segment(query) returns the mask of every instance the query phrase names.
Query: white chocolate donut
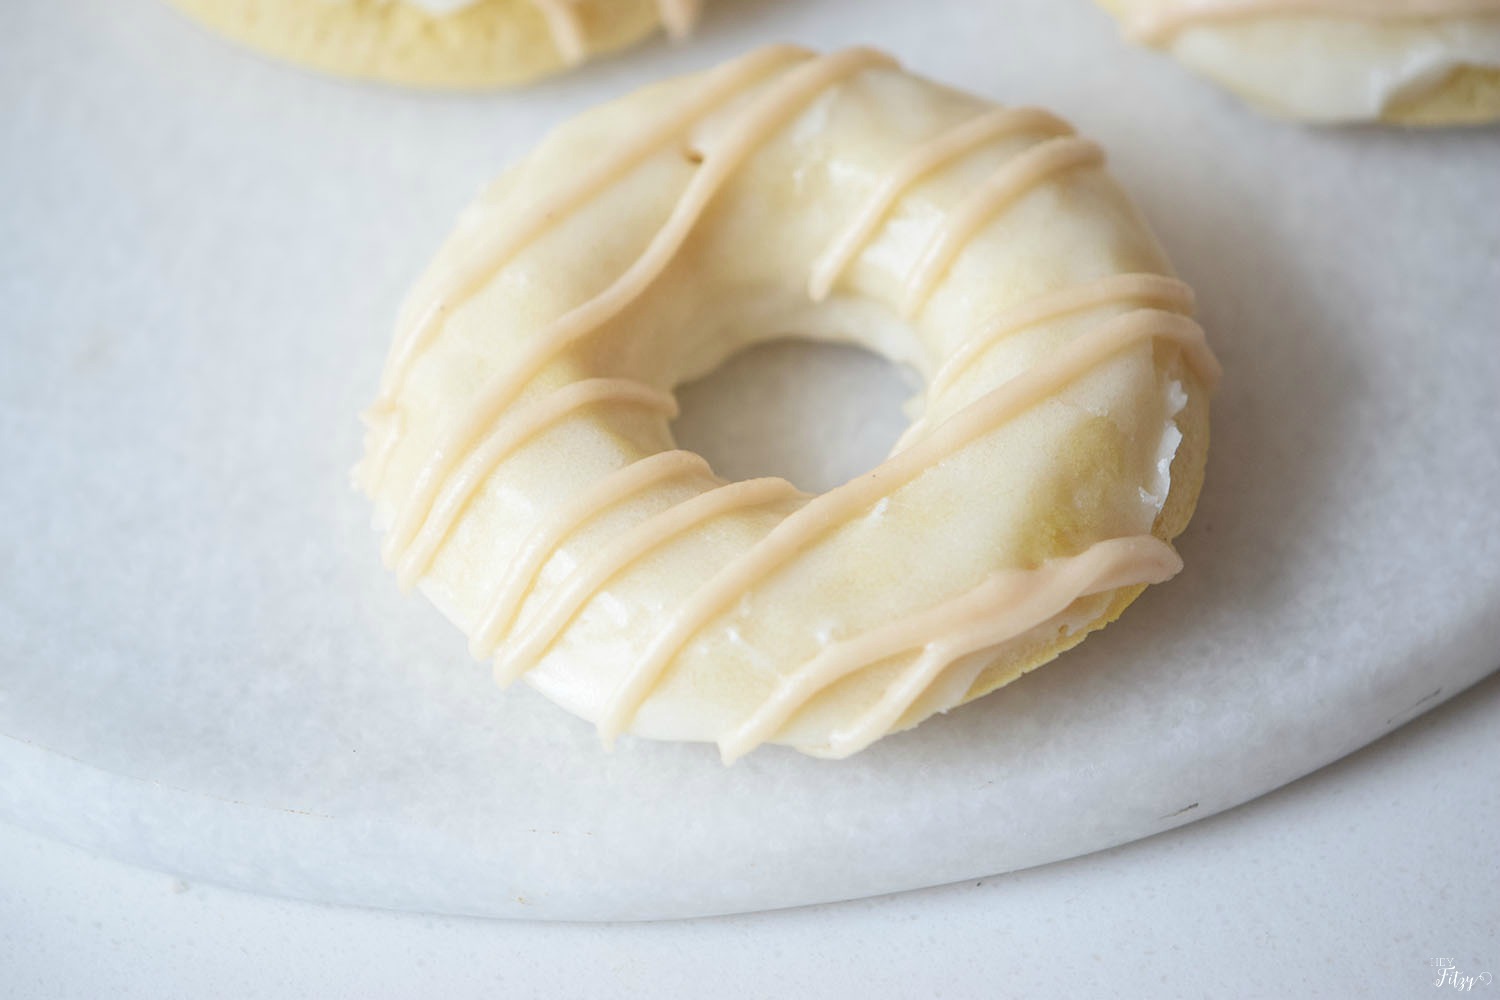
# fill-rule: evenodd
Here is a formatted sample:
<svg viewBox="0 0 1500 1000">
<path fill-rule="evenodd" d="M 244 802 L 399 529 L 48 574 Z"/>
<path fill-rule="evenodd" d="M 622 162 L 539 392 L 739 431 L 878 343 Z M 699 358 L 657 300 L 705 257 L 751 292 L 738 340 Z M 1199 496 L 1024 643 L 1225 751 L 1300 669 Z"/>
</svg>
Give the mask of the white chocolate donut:
<svg viewBox="0 0 1500 1000">
<path fill-rule="evenodd" d="M 661 26 L 676 40 L 686 36 L 697 17 L 700 0 L 171 0 L 174 4 L 220 32 L 273 55 L 331 73 L 419 86 L 471 88 L 511 85 L 527 82 L 636 42 Z"/>
<path fill-rule="evenodd" d="M 1235 91 L 1274 115 L 1324 122 L 1382 119 L 1419 124 L 1479 123 L 1500 118 L 1500 0 L 1101 0 L 1122 22 L 1130 39 L 1170 51 L 1188 66 Z"/>
<path fill-rule="evenodd" d="M 611 738 L 620 733 L 717 743 L 728 760 L 767 740 L 835 758 L 1010 681 L 1114 618 L 1145 585 L 1170 578 L 1181 565 L 1168 541 L 1184 528 L 1200 486 L 1215 361 L 1190 313 L 1193 303 L 1127 198 L 1103 170 L 1103 151 L 1044 110 L 999 107 L 903 73 L 888 56 L 862 48 L 825 56 L 774 46 L 705 73 L 656 85 L 564 124 L 473 204 L 406 304 L 377 402 L 367 413 L 367 451 L 355 478 L 373 500 L 389 564 L 461 627 L 504 682 L 519 676 Z M 928 375 L 925 412 L 877 469 L 817 497 L 776 478 L 727 483 L 670 439 L 671 387 L 706 372 L 746 345 L 784 334 L 858 341 Z"/>
</svg>

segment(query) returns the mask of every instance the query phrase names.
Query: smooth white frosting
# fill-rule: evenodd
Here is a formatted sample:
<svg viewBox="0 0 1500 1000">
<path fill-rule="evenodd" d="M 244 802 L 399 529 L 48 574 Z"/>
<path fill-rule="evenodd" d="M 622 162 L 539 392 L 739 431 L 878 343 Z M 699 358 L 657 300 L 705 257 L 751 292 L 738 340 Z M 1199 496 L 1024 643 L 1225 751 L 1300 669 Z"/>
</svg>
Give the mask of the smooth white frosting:
<svg viewBox="0 0 1500 1000">
<path fill-rule="evenodd" d="M 1187 65 L 1274 112 L 1318 121 L 1357 120 L 1377 118 L 1396 98 L 1435 83 L 1462 65 L 1500 67 L 1500 17 L 1366 20 L 1328 16 L 1293 16 L 1279 15 L 1189 24 L 1160 43 Z M 1121 5 L 1127 19 L 1161 11 L 1189 10 L 1213 5 L 1199 2 L 1131 0 Z"/>
<path fill-rule="evenodd" d="M 1201 393 L 1217 368 L 1189 314 L 1193 303 L 1088 143 L 1032 113 L 973 148 L 943 138 L 990 119 L 992 106 L 911 77 L 864 49 L 824 57 L 786 49 L 757 52 L 708 75 L 658 86 L 569 122 L 480 199 L 415 292 L 375 408 L 362 483 L 374 498 L 393 566 L 493 654 L 502 678 L 520 677 L 605 732 L 718 742 L 730 758 L 766 739 L 840 757 L 963 699 L 975 675 L 997 659 L 1017 665 L 1106 613 L 1115 589 L 1167 579 L 1181 562 L 1151 531 L 1165 497 L 1186 386 Z M 789 332 L 859 342 L 927 373 L 931 387 L 919 428 L 877 469 L 816 498 L 762 480 L 729 485 L 687 465 L 674 479 L 656 479 L 647 464 L 672 453 L 660 391 L 713 367 L 744 345 Z M 823 298 L 809 295 L 809 277 L 848 231 L 860 232 Z M 534 538 L 548 539 L 519 596 L 494 577 L 526 559 Z M 902 168 L 933 149 L 953 151 L 913 175 Z M 1197 379 L 1173 371 L 1178 357 Z"/>
</svg>

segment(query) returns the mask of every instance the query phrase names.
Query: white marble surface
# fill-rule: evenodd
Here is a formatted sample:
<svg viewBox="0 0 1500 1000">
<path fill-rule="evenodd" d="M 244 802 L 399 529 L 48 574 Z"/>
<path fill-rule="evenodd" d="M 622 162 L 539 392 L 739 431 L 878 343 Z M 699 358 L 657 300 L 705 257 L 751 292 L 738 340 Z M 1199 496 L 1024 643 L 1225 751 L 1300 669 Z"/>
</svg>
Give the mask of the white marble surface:
<svg viewBox="0 0 1500 1000">
<path fill-rule="evenodd" d="M 654 924 L 572 924 L 490 921 L 326 906 L 238 893 L 121 865 L 0 824 L 0 964 L 9 1000 L 261 998 L 328 1000 L 441 996 L 450 998 L 632 996 L 698 1000 L 709 983 L 716 999 L 806 996 L 907 1000 L 912 997 L 1401 998 L 1443 997 L 1431 960 L 1442 956 L 1477 984 L 1463 994 L 1481 1000 L 1500 989 L 1500 865 L 1493 832 L 1500 827 L 1499 678 L 1491 678 L 1394 735 L 1287 788 L 1204 822 L 1126 846 L 1025 872 L 893 896 L 762 914 Z"/>
<path fill-rule="evenodd" d="M 0 382 L 0 818 L 144 865 L 261 891 L 425 910 L 550 918 L 664 917 L 789 905 L 940 883 L 1069 857 L 1214 814 L 1344 755 L 1494 670 L 1500 648 L 1499 353 L 1494 347 L 1500 216 L 1489 198 L 1500 154 L 1495 132 L 1310 131 L 1262 121 L 1164 61 L 1119 46 L 1110 23 L 1087 5 L 1033 0 L 982 10 L 971 4 L 850 3 L 723 2 L 688 48 L 656 47 L 516 96 L 432 97 L 321 80 L 228 48 L 155 4 L 15 4 L 0 35 L 0 182 L 21 195 L 0 201 L 0 296 L 7 304 Z M 770 38 L 887 45 L 914 67 L 1004 99 L 1053 105 L 1101 140 L 1203 301 L 1203 317 L 1230 373 L 1217 407 L 1208 491 L 1182 547 L 1189 569 L 1075 654 L 1004 692 L 839 765 L 770 750 L 724 772 L 708 749 L 634 743 L 606 757 L 585 728 L 526 692 L 499 694 L 466 659 L 460 638 L 420 602 L 401 598 L 378 564 L 363 507 L 344 485 L 359 435 L 351 416 L 371 393 L 397 298 L 473 190 L 559 116 L 666 72 L 700 66 Z M 841 407 L 870 403 L 858 375 Z M 845 456 L 825 436 L 803 453 Z"/>
</svg>

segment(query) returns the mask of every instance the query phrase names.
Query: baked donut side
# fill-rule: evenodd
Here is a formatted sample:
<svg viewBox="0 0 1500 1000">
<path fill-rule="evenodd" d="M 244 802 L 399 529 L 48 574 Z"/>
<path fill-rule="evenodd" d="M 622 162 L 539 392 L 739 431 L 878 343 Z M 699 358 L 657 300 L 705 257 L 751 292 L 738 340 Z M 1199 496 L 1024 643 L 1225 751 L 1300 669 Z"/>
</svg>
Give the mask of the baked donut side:
<svg viewBox="0 0 1500 1000">
<path fill-rule="evenodd" d="M 1372 120 L 1421 125 L 1479 124 L 1500 118 L 1500 3 L 1495 0 L 1099 0 L 1122 24 L 1128 39 L 1168 51 L 1194 70 L 1218 82 L 1272 115 L 1326 122 Z"/>
<path fill-rule="evenodd" d="M 1462 65 L 1451 70 L 1430 87 L 1394 96 L 1381 112 L 1381 120 L 1394 124 L 1435 127 L 1488 124 L 1500 119 L 1500 67 L 1492 66 Z"/>
<path fill-rule="evenodd" d="M 766 741 L 839 758 L 1050 659 L 1181 566 L 1170 544 L 1195 502 L 1207 440 L 1207 394 L 1218 367 L 1192 314 L 1193 303 L 1135 209 L 1103 169 L 1103 151 L 1052 114 L 1033 108 L 1002 108 L 903 73 L 886 55 L 861 49 L 824 56 L 777 46 L 702 75 L 659 84 L 564 124 L 472 207 L 406 304 L 370 424 L 358 482 L 373 498 L 389 564 L 466 631 L 477 654 L 613 735 L 716 742 L 729 760 Z M 728 484 L 670 439 L 671 390 L 747 345 L 787 333 L 855 341 L 921 369 L 929 383 L 922 415 L 878 468 L 815 498 L 776 478 Z"/>
<path fill-rule="evenodd" d="M 216 31 L 270 55 L 331 74 L 421 87 L 473 89 L 523 84 L 635 43 L 662 27 L 675 39 L 688 34 L 698 14 L 698 0 L 170 0 L 174 5 Z"/>
</svg>

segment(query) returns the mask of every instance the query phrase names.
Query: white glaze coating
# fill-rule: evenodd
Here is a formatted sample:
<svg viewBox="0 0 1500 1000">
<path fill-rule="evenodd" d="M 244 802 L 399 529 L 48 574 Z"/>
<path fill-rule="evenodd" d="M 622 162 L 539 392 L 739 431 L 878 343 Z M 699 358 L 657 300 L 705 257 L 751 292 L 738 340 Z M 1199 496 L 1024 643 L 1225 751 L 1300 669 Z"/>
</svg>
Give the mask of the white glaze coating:
<svg viewBox="0 0 1500 1000">
<path fill-rule="evenodd" d="M 1129 38 L 1168 49 L 1186 64 L 1277 113 L 1323 121 L 1371 119 L 1379 116 L 1395 99 L 1431 86 L 1461 66 L 1500 67 L 1500 3 L 1495 0 L 1117 0 Z"/>
<path fill-rule="evenodd" d="M 1218 376 L 1184 286 L 1161 273 L 1166 264 L 1100 166 L 1103 152 L 1043 111 L 1002 112 L 901 74 L 884 54 L 857 49 L 822 57 L 784 48 L 754 53 L 705 77 L 656 87 L 568 126 L 478 204 L 414 295 L 370 420 L 369 457 L 359 476 L 389 528 L 386 557 L 471 633 L 476 654 L 496 653 L 500 679 L 523 675 L 554 699 L 598 724 L 607 741 L 620 732 L 717 741 L 727 758 L 766 738 L 841 757 L 963 695 L 951 666 L 984 651 L 1021 653 L 1051 630 L 1079 630 L 1099 615 L 1116 588 L 1165 580 L 1179 563 L 1149 531 L 1163 503 L 1183 388 L 1168 370 L 1179 362 L 1201 390 Z M 777 479 L 724 484 L 670 445 L 661 418 L 672 406 L 659 392 L 785 323 L 810 333 L 841 331 L 891 351 L 945 361 L 925 418 L 881 467 L 813 499 Z M 1056 517 L 1054 488 L 1079 496 L 1079 537 L 1036 560 L 1036 530 Z M 1063 440 L 1106 440 L 1120 471 L 1070 473 L 1052 461 Z M 829 649 L 858 649 L 878 623 L 899 630 L 887 664 L 838 654 L 832 676 Z M 599 241 L 580 259 L 578 237 Z M 767 214 L 765 198 L 790 202 Z"/>
</svg>

